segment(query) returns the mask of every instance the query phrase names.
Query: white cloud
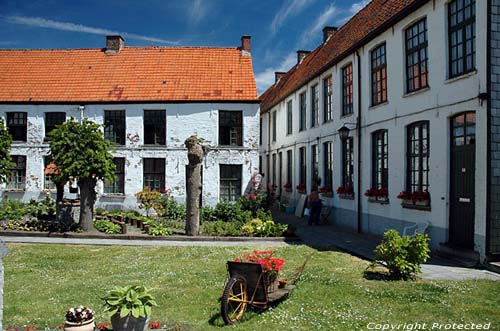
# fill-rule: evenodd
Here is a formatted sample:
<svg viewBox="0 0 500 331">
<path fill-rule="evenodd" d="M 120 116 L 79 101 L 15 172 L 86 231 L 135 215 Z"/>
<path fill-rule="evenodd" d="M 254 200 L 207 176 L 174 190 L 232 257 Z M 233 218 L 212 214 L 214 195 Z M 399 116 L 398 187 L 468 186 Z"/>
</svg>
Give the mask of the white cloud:
<svg viewBox="0 0 500 331">
<path fill-rule="evenodd" d="M 275 80 L 275 72 L 286 72 L 295 65 L 297 60 L 296 53 L 292 52 L 282 59 L 281 63 L 275 67 L 269 67 L 265 69 L 261 72 L 256 74 L 255 76 L 257 87 L 259 94 L 263 93 L 269 87 L 274 84 Z"/>
<path fill-rule="evenodd" d="M 352 4 L 350 8 L 347 11 L 348 14 L 340 19 L 337 23 L 339 24 L 337 25 L 341 25 L 345 23 L 353 16 L 367 5 L 371 0 L 361 0 L 357 2 Z"/>
<path fill-rule="evenodd" d="M 201 21 L 200 20 L 204 18 L 207 12 L 206 0 L 193 0 L 193 2 L 189 9 L 190 18 L 192 23 L 197 24 Z"/>
<path fill-rule="evenodd" d="M 126 38 L 156 43 L 175 45 L 180 43 L 177 41 L 173 41 L 131 33 L 115 31 L 106 29 L 87 26 L 84 25 L 66 22 L 62 22 L 36 17 L 14 16 L 8 16 L 4 17 L 0 17 L 10 23 L 20 24 L 30 26 L 59 30 L 102 35 L 121 35 Z"/>
<path fill-rule="evenodd" d="M 289 17 L 294 16 L 301 12 L 306 6 L 315 1 L 316 0 L 286 0 L 283 4 L 279 10 L 276 14 L 271 24 L 271 31 L 274 35 L 282 25 Z"/>
<path fill-rule="evenodd" d="M 324 10 L 310 26 L 310 27 L 303 32 L 299 40 L 299 47 L 303 47 L 315 37 L 315 35 L 319 33 L 333 18 L 339 14 L 338 8 L 332 3 Z"/>
</svg>

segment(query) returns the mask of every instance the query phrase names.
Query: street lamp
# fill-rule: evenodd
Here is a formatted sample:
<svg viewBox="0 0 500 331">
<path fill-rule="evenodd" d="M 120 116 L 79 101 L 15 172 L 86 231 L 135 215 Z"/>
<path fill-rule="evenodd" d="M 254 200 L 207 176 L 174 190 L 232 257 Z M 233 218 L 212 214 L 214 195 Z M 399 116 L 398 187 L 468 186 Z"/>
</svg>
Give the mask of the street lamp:
<svg viewBox="0 0 500 331">
<path fill-rule="evenodd" d="M 339 129 L 338 130 L 339 135 L 341 139 L 347 139 L 349 137 L 350 129 L 344 125 Z"/>
</svg>

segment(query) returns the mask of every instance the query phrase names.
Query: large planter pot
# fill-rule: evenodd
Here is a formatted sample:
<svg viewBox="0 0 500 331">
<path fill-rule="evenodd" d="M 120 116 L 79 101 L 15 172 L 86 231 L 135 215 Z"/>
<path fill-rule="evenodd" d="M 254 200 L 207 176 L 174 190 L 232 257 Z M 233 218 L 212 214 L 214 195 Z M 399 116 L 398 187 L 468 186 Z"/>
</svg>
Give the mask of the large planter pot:
<svg viewBox="0 0 500 331">
<path fill-rule="evenodd" d="M 111 317 L 111 322 L 113 331 L 142 331 L 146 330 L 149 320 L 149 316 L 144 318 L 136 318 L 129 314 L 124 317 L 120 317 L 120 314 L 116 314 Z"/>
<path fill-rule="evenodd" d="M 93 331 L 95 327 L 95 323 L 93 318 L 90 320 L 85 322 L 79 323 L 65 321 L 64 326 L 64 330 L 67 331 Z"/>
</svg>

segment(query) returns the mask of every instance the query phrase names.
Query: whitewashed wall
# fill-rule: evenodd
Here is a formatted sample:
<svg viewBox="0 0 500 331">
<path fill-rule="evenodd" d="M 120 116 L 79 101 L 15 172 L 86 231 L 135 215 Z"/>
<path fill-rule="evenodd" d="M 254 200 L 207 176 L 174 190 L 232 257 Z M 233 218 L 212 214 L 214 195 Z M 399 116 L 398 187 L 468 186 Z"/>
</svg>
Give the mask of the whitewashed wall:
<svg viewBox="0 0 500 331">
<path fill-rule="evenodd" d="M 116 146 L 113 156 L 126 158 L 125 171 L 125 195 L 102 195 L 103 184 L 99 185 L 100 198 L 98 205 L 133 208 L 137 206 L 134 194 L 143 188 L 143 174 L 142 159 L 150 157 L 166 159 L 166 188 L 172 190 L 175 197 L 181 201 L 185 199 L 185 167 L 188 163 L 184 140 L 194 134 L 206 140 L 209 150 L 204 162 L 203 175 L 204 181 L 203 196 L 204 204 L 214 205 L 219 199 L 219 164 L 242 164 L 242 192 L 253 173 L 258 172 L 259 112 L 259 104 L 237 103 L 195 103 L 191 104 L 107 104 L 85 105 L 84 116 L 97 123 L 103 124 L 105 110 L 126 110 L 126 146 Z M 77 105 L 8 105 L 0 104 L 0 117 L 6 119 L 6 112 L 24 111 L 28 113 L 28 138 L 26 143 L 15 143 L 12 147 L 11 155 L 27 155 L 27 170 L 26 189 L 21 192 L 9 192 L 4 189 L 0 194 L 27 200 L 41 197 L 50 192 L 43 192 L 44 170 L 43 156 L 49 154 L 48 144 L 43 144 L 45 112 L 60 111 L 67 113 L 67 118 L 71 117 L 80 118 L 80 112 Z M 218 147 L 218 110 L 235 110 L 243 112 L 243 147 Z M 145 110 L 166 110 L 167 118 L 167 131 L 166 146 L 143 146 L 143 112 Z"/>
<path fill-rule="evenodd" d="M 431 222 L 430 232 L 433 248 L 448 240 L 450 144 L 450 117 L 465 111 L 476 111 L 475 249 L 484 256 L 486 223 L 486 103 L 482 104 L 478 98 L 479 93 L 486 92 L 486 1 L 476 1 L 476 72 L 448 80 L 447 23 L 446 0 L 428 3 L 359 49 L 361 71 L 362 151 L 361 192 L 355 192 L 355 196 L 361 195 L 363 231 L 380 234 L 390 228 L 401 229 L 410 222 L 427 220 Z M 286 150 L 292 149 L 294 158 L 293 171 L 293 194 L 296 198 L 296 186 L 299 180 L 299 147 L 307 146 L 307 191 L 311 191 L 311 146 L 318 143 L 320 148 L 319 175 L 323 179 L 323 159 L 322 142 L 332 141 L 334 148 L 334 165 L 333 188 L 341 187 L 341 146 L 337 131 L 345 123 L 357 123 L 358 95 L 358 57 L 353 53 L 290 95 L 268 112 L 264 113 L 263 118 L 277 110 L 277 141 L 269 143 L 269 137 L 263 137 L 262 155 L 284 151 L 283 185 L 286 180 Z M 402 208 L 396 196 L 405 189 L 406 159 L 406 125 L 421 120 L 430 120 L 430 174 L 431 211 L 422 211 Z M 405 68 L 404 29 L 423 17 L 427 17 L 428 31 L 428 44 L 429 88 L 410 94 L 405 94 Z M 371 133 L 379 129 L 388 129 L 389 159 L 389 204 L 384 205 L 369 202 L 363 194 L 371 185 Z M 388 81 L 388 102 L 374 107 L 370 107 L 370 50 L 386 41 Z M 335 193 L 333 199 L 323 199 L 326 203 L 335 207 L 335 223 L 355 229 L 357 225 L 356 217 L 357 201 L 341 199 Z M 354 114 L 341 117 L 341 68 L 350 62 L 353 64 Z M 322 124 L 323 96 L 322 81 L 329 75 L 333 76 L 334 110 L 333 122 Z M 310 128 L 310 88 L 316 83 L 319 87 L 320 127 Z M 299 95 L 307 90 L 307 130 L 299 132 Z M 293 135 L 286 136 L 286 104 L 291 99 L 293 104 Z M 354 187 L 357 188 L 357 130 L 352 130 L 350 135 L 354 138 Z"/>
</svg>

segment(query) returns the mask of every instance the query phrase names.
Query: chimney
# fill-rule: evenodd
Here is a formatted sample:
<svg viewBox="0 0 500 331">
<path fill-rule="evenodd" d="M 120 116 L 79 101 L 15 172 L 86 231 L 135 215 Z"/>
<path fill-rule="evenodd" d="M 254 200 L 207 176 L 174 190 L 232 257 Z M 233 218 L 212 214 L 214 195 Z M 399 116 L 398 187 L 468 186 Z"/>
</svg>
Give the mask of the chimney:
<svg viewBox="0 0 500 331">
<path fill-rule="evenodd" d="M 275 83 L 277 83 L 286 73 L 287 72 L 275 72 Z"/>
<path fill-rule="evenodd" d="M 300 63 L 310 52 L 311 51 L 302 50 L 298 50 L 297 53 L 297 63 Z"/>
<path fill-rule="evenodd" d="M 325 26 L 323 29 L 323 42 L 326 42 L 338 29 L 338 27 L 330 26 Z"/>
<path fill-rule="evenodd" d="M 251 36 L 247 35 L 243 35 L 241 38 L 241 49 L 246 52 L 249 53 L 251 53 Z"/>
<path fill-rule="evenodd" d="M 119 35 L 110 35 L 106 36 L 106 46 L 105 53 L 108 54 L 118 54 L 120 51 L 124 46 L 124 41 L 125 41 L 123 37 Z"/>
</svg>

